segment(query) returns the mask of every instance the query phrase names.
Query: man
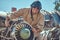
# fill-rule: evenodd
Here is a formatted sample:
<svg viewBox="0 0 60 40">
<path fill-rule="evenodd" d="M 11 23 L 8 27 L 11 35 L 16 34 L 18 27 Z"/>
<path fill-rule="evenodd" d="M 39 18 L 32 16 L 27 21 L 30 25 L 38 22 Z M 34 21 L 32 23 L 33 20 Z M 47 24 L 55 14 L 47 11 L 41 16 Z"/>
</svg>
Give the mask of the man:
<svg viewBox="0 0 60 40">
<path fill-rule="evenodd" d="M 33 28 L 34 29 L 32 29 L 37 39 L 38 40 L 39 40 L 39 33 L 43 30 L 44 24 L 44 18 L 42 14 L 40 12 L 41 8 L 42 10 L 41 3 L 39 1 L 35 1 L 31 4 L 31 8 L 27 8 L 21 9 L 16 12 L 9 17 L 7 17 L 5 22 L 6 26 L 9 26 L 9 22 L 8 19 L 14 19 L 20 16 L 23 16 L 24 20 L 30 24 Z"/>
</svg>

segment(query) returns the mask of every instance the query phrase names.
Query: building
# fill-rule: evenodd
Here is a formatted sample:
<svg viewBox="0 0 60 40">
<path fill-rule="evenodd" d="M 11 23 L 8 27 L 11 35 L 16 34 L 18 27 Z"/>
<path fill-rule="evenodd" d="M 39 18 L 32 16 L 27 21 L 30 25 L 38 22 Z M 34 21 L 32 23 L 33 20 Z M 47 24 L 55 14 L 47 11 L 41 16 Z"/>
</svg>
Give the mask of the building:
<svg viewBox="0 0 60 40">
<path fill-rule="evenodd" d="M 12 6 L 11 12 L 13 12 L 17 11 L 17 8 L 13 7 Z"/>
</svg>

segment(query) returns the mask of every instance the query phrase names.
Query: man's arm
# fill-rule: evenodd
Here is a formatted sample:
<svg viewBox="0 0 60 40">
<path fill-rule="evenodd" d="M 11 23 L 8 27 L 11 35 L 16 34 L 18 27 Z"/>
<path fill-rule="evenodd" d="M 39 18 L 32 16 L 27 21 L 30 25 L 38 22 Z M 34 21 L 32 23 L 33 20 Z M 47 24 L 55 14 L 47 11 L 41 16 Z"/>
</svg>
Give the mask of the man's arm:
<svg viewBox="0 0 60 40">
<path fill-rule="evenodd" d="M 24 9 L 21 9 L 16 12 L 10 15 L 10 18 L 13 19 L 18 18 L 16 17 L 22 16 L 24 11 L 22 10 Z"/>
<path fill-rule="evenodd" d="M 14 19 L 18 17 L 23 15 L 23 11 L 22 13 L 23 9 L 20 9 L 20 10 L 14 13 L 15 14 L 11 14 L 11 15 L 6 17 L 5 24 L 6 27 L 10 26 L 9 21 L 10 23 L 10 19 Z"/>
<path fill-rule="evenodd" d="M 38 32 L 41 32 L 43 30 L 44 24 L 44 16 L 42 14 L 39 19 L 38 24 L 35 26 L 38 28 Z"/>
<path fill-rule="evenodd" d="M 14 13 L 9 16 L 8 17 L 8 18 L 6 16 L 6 20 L 5 21 L 6 21 L 5 24 L 10 21 L 7 20 L 7 19 L 15 19 L 21 16 L 25 17 L 28 13 L 29 9 L 30 8 L 25 8 L 21 9 Z M 7 25 L 8 25 L 8 24 L 7 23 Z"/>
</svg>

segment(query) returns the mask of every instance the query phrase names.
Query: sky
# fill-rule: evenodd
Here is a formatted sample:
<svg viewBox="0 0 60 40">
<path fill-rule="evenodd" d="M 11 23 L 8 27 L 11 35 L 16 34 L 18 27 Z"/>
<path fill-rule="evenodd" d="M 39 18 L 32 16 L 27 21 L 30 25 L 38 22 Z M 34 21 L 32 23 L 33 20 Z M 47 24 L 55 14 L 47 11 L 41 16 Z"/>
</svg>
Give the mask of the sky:
<svg viewBox="0 0 60 40">
<path fill-rule="evenodd" d="M 0 11 L 3 11 L 10 12 L 12 7 L 16 7 L 18 9 L 16 10 L 23 8 L 30 8 L 30 6 L 32 3 L 33 2 L 36 0 L 0 0 Z M 53 10 L 54 10 L 54 6 L 56 6 L 52 3 L 56 0 L 38 0 L 40 1 L 42 5 L 42 9 L 50 12 Z"/>
</svg>

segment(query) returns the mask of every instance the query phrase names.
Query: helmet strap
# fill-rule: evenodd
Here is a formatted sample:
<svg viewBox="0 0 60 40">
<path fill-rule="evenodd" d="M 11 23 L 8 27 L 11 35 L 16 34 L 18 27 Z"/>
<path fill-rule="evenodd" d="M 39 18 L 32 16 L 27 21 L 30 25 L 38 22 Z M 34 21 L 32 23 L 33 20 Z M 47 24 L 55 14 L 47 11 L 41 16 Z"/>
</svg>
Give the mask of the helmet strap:
<svg viewBox="0 0 60 40">
<path fill-rule="evenodd" d="M 34 19 L 33 18 L 32 9 L 31 7 L 31 13 L 30 11 L 32 22 Z"/>
</svg>

